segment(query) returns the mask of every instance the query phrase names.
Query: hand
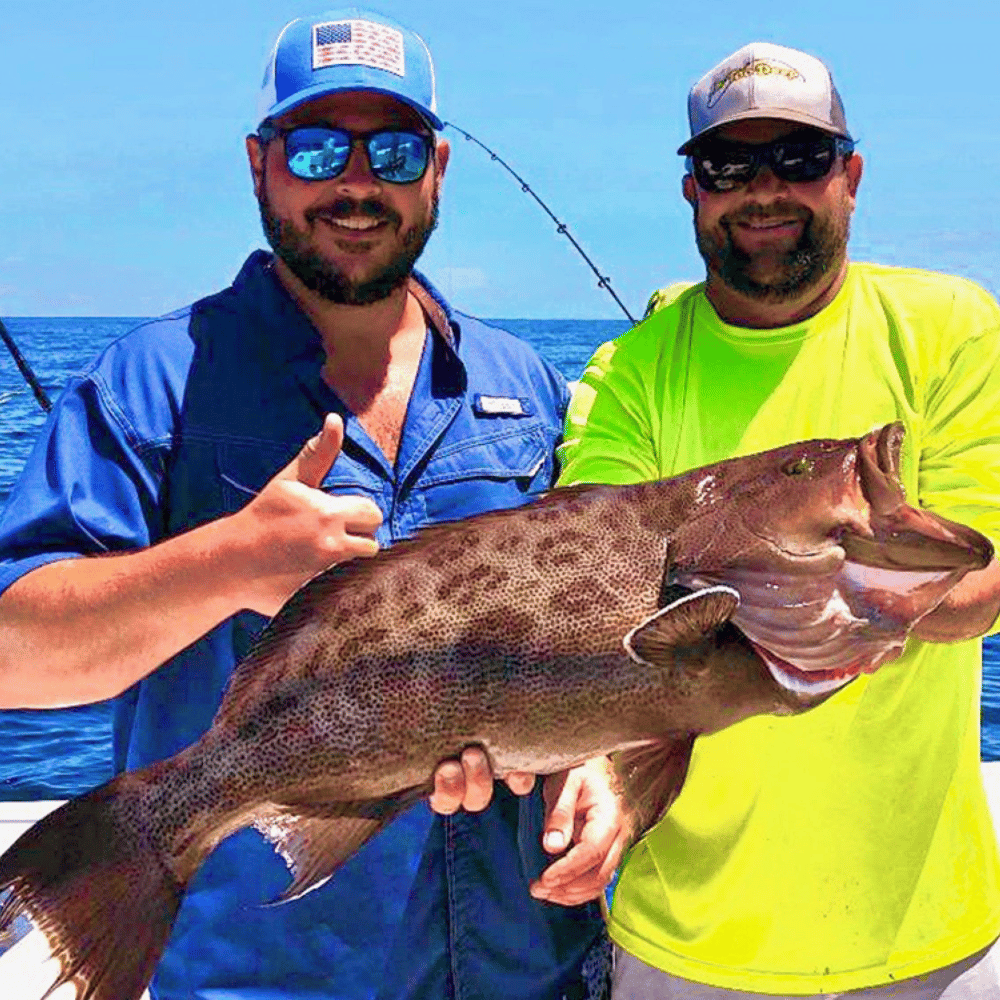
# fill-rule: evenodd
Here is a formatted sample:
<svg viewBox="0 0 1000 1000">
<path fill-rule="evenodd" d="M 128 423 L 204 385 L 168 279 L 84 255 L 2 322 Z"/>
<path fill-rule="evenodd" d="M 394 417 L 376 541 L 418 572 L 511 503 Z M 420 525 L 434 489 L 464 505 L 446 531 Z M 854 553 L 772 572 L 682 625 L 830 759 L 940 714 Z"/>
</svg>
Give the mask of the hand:
<svg viewBox="0 0 1000 1000">
<path fill-rule="evenodd" d="M 247 506 L 229 518 L 234 548 L 241 562 L 239 575 L 247 587 L 247 607 L 272 616 L 304 582 L 333 565 L 357 557 L 372 557 L 380 549 L 373 535 L 382 521 L 381 511 L 370 499 L 351 495 L 328 495 L 319 488 L 340 452 L 345 431 L 340 416 L 328 414 L 319 433 L 307 441 L 296 457 L 273 477 Z"/>
<path fill-rule="evenodd" d="M 913 630 L 916 637 L 929 642 L 953 642 L 980 636 L 989 630 L 996 621 L 1000 608 L 1000 562 L 995 556 L 988 565 L 981 570 L 971 571 L 957 584 L 937 607 L 918 621 Z"/>
<path fill-rule="evenodd" d="M 550 865 L 530 887 L 531 894 L 536 898 L 563 905 L 577 905 L 600 897 L 611 880 L 630 837 L 631 829 L 622 803 L 616 792 L 612 766 L 608 757 L 597 757 L 566 771 L 550 775 L 544 782 L 546 816 L 543 846 L 550 853 L 560 853 L 573 844 L 565 855 Z"/>
<path fill-rule="evenodd" d="M 433 780 L 434 788 L 428 802 L 433 811 L 442 815 L 451 815 L 461 808 L 473 812 L 479 812 L 487 807 L 492 798 L 494 779 L 491 765 L 485 752 L 479 747 L 467 747 L 459 758 L 442 762 L 435 771 Z M 510 772 L 503 777 L 511 791 L 520 795 L 529 793 L 534 785 L 535 775 L 523 772 Z"/>
<path fill-rule="evenodd" d="M 599 757 L 546 778 L 543 792 L 546 805 L 546 816 L 543 846 L 550 854 L 562 853 L 571 843 L 573 848 L 546 869 L 530 888 L 536 898 L 563 905 L 576 905 L 599 897 L 611 880 L 632 833 L 626 813 L 616 792 L 612 767 L 608 757 Z M 458 760 L 448 760 L 439 765 L 434 774 L 434 791 L 430 798 L 431 809 L 440 814 L 449 815 L 461 808 L 476 812 L 486 808 L 492 798 L 493 776 L 488 757 L 480 747 L 468 747 Z M 510 772 L 503 778 L 515 794 L 527 794 L 533 788 L 535 776 L 525 772 Z"/>
</svg>

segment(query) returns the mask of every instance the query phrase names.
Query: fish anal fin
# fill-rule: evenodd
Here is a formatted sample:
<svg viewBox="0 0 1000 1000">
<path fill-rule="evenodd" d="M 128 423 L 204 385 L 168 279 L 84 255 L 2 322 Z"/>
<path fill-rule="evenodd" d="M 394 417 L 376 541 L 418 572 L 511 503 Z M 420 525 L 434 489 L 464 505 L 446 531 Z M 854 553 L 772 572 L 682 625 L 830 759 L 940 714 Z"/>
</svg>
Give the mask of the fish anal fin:
<svg viewBox="0 0 1000 1000">
<path fill-rule="evenodd" d="M 323 804 L 281 805 L 258 815 L 252 824 L 275 848 L 287 864 L 293 881 L 270 906 L 290 901 L 318 888 L 332 876 L 341 865 L 398 814 L 423 795 L 425 789 L 413 789 L 389 798 L 364 801 Z"/>
<path fill-rule="evenodd" d="M 270 905 L 280 904 L 297 898 L 319 887 L 332 876 L 340 865 L 383 827 L 387 820 L 356 817 L 340 817 L 332 819 L 305 818 L 287 814 L 268 821 L 254 822 L 256 827 L 284 859 L 292 875 L 292 882 Z"/>
<path fill-rule="evenodd" d="M 665 738 L 652 744 L 618 752 L 612 755 L 615 772 L 624 801 L 633 818 L 633 840 L 637 840 L 651 828 L 667 811 L 682 789 L 690 761 L 695 735 L 688 734 L 674 738 Z"/>
<path fill-rule="evenodd" d="M 639 662 L 655 665 L 667 664 L 673 661 L 675 649 L 701 642 L 706 636 L 729 620 L 740 603 L 739 593 L 731 587 L 720 585 L 702 589 L 680 597 L 661 609 L 630 631 L 623 639 L 623 645 L 630 656 Z"/>
</svg>

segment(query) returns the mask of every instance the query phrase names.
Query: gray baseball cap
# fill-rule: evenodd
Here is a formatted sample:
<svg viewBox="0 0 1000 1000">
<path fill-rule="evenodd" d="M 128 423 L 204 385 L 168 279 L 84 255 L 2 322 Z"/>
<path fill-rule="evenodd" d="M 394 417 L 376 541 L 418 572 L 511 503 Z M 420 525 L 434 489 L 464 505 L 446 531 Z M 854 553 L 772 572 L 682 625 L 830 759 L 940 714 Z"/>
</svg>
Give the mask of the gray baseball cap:
<svg viewBox="0 0 1000 1000">
<path fill-rule="evenodd" d="M 686 156 L 699 138 L 723 124 L 754 118 L 774 118 L 799 123 L 850 139 L 843 106 L 829 70 L 820 60 L 801 51 L 765 42 L 755 42 L 742 47 L 711 70 L 691 89 L 687 100 L 691 137 L 677 152 Z"/>
</svg>

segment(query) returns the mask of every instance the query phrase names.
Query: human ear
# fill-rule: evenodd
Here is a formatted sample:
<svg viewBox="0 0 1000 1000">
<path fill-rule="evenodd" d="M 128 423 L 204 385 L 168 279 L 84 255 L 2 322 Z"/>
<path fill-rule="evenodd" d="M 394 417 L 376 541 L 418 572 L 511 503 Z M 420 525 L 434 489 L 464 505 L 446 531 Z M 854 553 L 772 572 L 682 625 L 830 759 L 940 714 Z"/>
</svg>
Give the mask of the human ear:
<svg viewBox="0 0 1000 1000">
<path fill-rule="evenodd" d="M 255 195 L 259 198 L 261 194 L 263 185 L 265 150 L 257 135 L 251 134 L 246 137 L 245 142 L 249 165 L 251 170 Z"/>
<path fill-rule="evenodd" d="M 852 199 L 856 198 L 863 173 L 864 163 L 863 158 L 861 154 L 854 152 L 845 162 L 845 173 L 847 177 L 848 187 L 848 192 Z"/>
<path fill-rule="evenodd" d="M 450 157 L 450 144 L 446 139 L 441 139 L 437 142 L 434 153 L 436 162 L 436 167 L 439 178 L 444 176 Z"/>
<path fill-rule="evenodd" d="M 689 173 L 684 175 L 682 182 L 682 190 L 685 200 L 694 207 L 697 203 L 697 192 L 694 177 Z"/>
</svg>

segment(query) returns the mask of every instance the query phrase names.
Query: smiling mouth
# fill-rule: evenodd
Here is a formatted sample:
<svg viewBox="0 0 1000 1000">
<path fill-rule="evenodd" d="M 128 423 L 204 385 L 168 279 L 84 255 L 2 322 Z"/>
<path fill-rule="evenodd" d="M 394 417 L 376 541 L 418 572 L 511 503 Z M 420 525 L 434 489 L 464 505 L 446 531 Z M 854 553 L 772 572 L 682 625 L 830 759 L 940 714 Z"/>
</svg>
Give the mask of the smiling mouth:
<svg viewBox="0 0 1000 1000">
<path fill-rule="evenodd" d="M 385 220 L 354 216 L 350 217 L 338 218 L 326 216 L 319 216 L 321 220 L 334 228 L 355 232 L 367 232 L 375 229 L 385 224 Z"/>
<path fill-rule="evenodd" d="M 795 218 L 788 219 L 752 219 L 740 221 L 737 225 L 756 231 L 765 231 L 779 229 L 799 225 L 802 220 Z"/>
</svg>

